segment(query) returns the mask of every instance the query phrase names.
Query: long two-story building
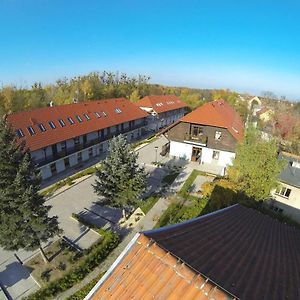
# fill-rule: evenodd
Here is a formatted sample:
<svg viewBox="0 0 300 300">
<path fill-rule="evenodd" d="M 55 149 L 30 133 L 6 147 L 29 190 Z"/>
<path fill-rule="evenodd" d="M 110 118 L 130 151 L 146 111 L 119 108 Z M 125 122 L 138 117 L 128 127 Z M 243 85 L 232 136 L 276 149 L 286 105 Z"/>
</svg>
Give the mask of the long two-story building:
<svg viewBox="0 0 300 300">
<path fill-rule="evenodd" d="M 32 161 L 36 164 L 44 180 L 56 174 L 102 153 L 106 151 L 108 147 L 108 142 L 112 137 L 121 133 L 125 135 L 129 142 L 141 137 L 145 131 L 148 114 L 125 98 L 111 99 L 41 108 L 36 110 L 14 113 L 7 116 L 7 120 L 15 131 L 20 141 L 24 140 L 30 151 Z"/>
<path fill-rule="evenodd" d="M 227 103 L 223 100 L 219 100 L 207 103 L 188 114 L 172 125 L 163 132 L 166 137 L 170 140 L 170 156 L 173 157 L 186 159 L 190 161 L 195 161 L 204 164 L 214 164 L 223 167 L 224 171 L 227 166 L 232 164 L 232 161 L 235 157 L 235 151 L 237 143 L 243 139 L 244 129 L 242 120 L 238 113 Z"/>
<path fill-rule="evenodd" d="M 183 117 L 186 111 L 187 105 L 182 101 L 175 95 L 153 95 L 151 96 L 147 96 L 136 102 L 136 105 L 149 114 L 148 128 L 153 131 L 157 131 L 165 127 L 166 127 L 175 122 L 182 117 Z"/>
</svg>

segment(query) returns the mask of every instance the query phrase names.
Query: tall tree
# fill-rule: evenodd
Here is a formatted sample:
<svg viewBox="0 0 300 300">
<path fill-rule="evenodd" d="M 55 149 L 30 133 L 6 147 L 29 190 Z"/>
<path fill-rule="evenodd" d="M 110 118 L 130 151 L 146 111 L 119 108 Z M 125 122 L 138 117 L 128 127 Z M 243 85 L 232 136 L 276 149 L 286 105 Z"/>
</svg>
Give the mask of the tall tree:
<svg viewBox="0 0 300 300">
<path fill-rule="evenodd" d="M 124 208 L 124 207 L 136 204 L 140 196 L 145 189 L 146 175 L 144 169 L 138 166 L 137 161 L 138 154 L 134 152 L 131 146 L 127 144 L 126 139 L 121 134 L 111 140 L 109 146 L 109 152 L 107 158 L 102 163 L 101 168 L 96 172 L 97 178 L 93 186 L 95 191 L 99 196 L 103 197 L 101 201 L 106 204 L 116 207 Z"/>
<path fill-rule="evenodd" d="M 243 143 L 238 146 L 235 159 L 232 167 L 228 169 L 229 178 L 233 181 L 238 184 L 240 190 L 244 192 L 247 196 L 256 200 L 266 200 L 269 196 L 272 188 L 276 187 L 278 176 L 284 166 L 283 161 L 278 160 L 278 148 L 275 141 L 265 141 L 261 139 L 258 132 L 253 128 L 249 128 L 246 133 Z"/>
<path fill-rule="evenodd" d="M 30 159 L 30 156 L 24 144 L 18 144 L 10 127 L 6 122 L 1 120 L 0 123 L 0 209 L 0 246 L 7 250 L 17 250 L 21 249 L 30 250 L 35 250 L 39 248 L 44 259 L 47 261 L 43 251 L 42 244 L 61 232 L 59 228 L 56 215 L 50 218 L 48 214 L 51 207 L 45 205 L 45 199 L 39 194 L 40 184 L 40 177 L 38 172 L 33 165 Z"/>
</svg>

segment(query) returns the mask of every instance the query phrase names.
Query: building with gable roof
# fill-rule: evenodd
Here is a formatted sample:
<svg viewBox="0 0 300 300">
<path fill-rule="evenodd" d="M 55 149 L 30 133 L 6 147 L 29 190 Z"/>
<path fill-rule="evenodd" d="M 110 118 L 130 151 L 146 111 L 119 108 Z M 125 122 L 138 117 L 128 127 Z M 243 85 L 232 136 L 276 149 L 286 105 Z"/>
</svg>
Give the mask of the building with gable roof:
<svg viewBox="0 0 300 300">
<path fill-rule="evenodd" d="M 162 299 L 171 300 L 189 299 L 209 300 L 242 299 L 246 300 L 261 299 L 270 299 L 275 300 L 300 298 L 300 230 L 278 221 L 253 209 L 237 204 L 188 221 L 136 234 L 136 235 L 105 274 L 87 296 L 84 300 L 113 299 Z"/>
<path fill-rule="evenodd" d="M 240 116 L 228 103 L 223 100 L 218 100 L 207 103 L 188 114 L 162 132 L 170 141 L 170 156 L 176 157 L 198 162 L 201 164 L 212 164 L 223 167 L 223 173 L 228 165 L 232 165 L 232 161 L 235 157 L 235 149 L 238 142 L 242 141 L 244 132 L 244 126 Z"/>
<path fill-rule="evenodd" d="M 48 107 L 11 114 L 6 117 L 8 122 L 12 127 L 16 134 L 19 142 L 25 141 L 30 151 L 32 161 L 36 164 L 38 169 L 41 171 L 42 179 L 46 179 L 63 171 L 68 168 L 79 164 L 106 151 L 108 147 L 108 142 L 112 137 L 121 133 L 127 137 L 128 141 L 132 141 L 141 137 L 146 129 L 146 121 L 148 114 L 125 98 L 119 98 L 117 99 L 110 99 Z"/>
<path fill-rule="evenodd" d="M 149 121 L 148 128 L 153 131 L 157 131 L 163 128 L 172 124 L 182 117 L 183 117 L 186 111 L 187 105 L 182 101 L 175 95 L 154 95 L 150 96 L 146 96 L 137 102 L 135 104 L 145 111 L 149 114 Z"/>
</svg>

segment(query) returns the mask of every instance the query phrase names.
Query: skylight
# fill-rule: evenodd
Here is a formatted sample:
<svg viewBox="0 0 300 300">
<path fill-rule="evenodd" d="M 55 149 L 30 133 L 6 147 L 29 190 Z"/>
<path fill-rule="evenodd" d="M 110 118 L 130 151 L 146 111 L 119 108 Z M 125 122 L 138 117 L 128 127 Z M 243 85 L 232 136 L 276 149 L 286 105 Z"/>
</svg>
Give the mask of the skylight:
<svg viewBox="0 0 300 300">
<path fill-rule="evenodd" d="M 85 113 L 83 114 L 85 118 L 89 121 L 91 118 L 89 117 L 90 116 Z"/>
<path fill-rule="evenodd" d="M 77 122 L 81 122 L 79 123 L 83 122 L 83 121 L 79 115 L 76 115 L 76 119 L 79 121 Z"/>
<path fill-rule="evenodd" d="M 32 126 L 28 126 L 30 127 L 27 127 L 28 131 L 30 134 L 30 135 L 34 135 L 35 133 L 35 132 Z"/>
<path fill-rule="evenodd" d="M 56 127 L 56 126 L 53 121 L 49 121 L 49 124 L 52 129 L 55 129 Z"/>
<path fill-rule="evenodd" d="M 107 116 L 106 112 L 103 111 L 102 113 L 105 118 Z"/>
<path fill-rule="evenodd" d="M 25 136 L 22 130 L 23 129 L 17 129 L 16 131 L 16 135 L 20 138 Z"/>
<path fill-rule="evenodd" d="M 38 126 L 41 132 L 45 132 L 46 130 L 46 129 L 43 124 L 38 124 Z"/>
<path fill-rule="evenodd" d="M 67 119 L 72 126 L 74 123 L 75 123 L 71 117 L 68 117 Z"/>
<path fill-rule="evenodd" d="M 96 117 L 99 118 L 101 117 L 99 113 L 97 112 L 95 112 Z"/>
<path fill-rule="evenodd" d="M 122 112 L 120 108 L 115 108 L 115 112 L 119 114 L 122 113 Z"/>
<path fill-rule="evenodd" d="M 66 126 L 65 122 L 61 119 L 58 119 L 59 124 L 60 122 L 61 127 L 62 127 Z"/>
</svg>

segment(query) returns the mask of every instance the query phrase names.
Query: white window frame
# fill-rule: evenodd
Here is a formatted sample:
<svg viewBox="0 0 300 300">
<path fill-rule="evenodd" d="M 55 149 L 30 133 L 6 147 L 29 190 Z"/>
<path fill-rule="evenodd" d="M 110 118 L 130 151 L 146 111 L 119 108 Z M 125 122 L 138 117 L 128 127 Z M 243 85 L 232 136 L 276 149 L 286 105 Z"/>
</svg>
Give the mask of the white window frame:
<svg viewBox="0 0 300 300">
<path fill-rule="evenodd" d="M 217 130 L 215 132 L 215 140 L 221 140 L 222 134 L 222 132 Z"/>
<path fill-rule="evenodd" d="M 290 188 L 284 186 L 280 186 L 275 190 L 275 194 L 286 199 L 289 199 L 290 196 L 292 191 Z M 287 192 L 288 194 L 286 197 Z"/>
<path fill-rule="evenodd" d="M 213 150 L 212 159 L 218 161 L 220 156 L 220 151 L 217 150 Z M 214 157 L 217 156 L 217 158 Z"/>
</svg>

